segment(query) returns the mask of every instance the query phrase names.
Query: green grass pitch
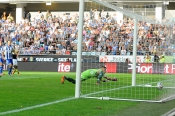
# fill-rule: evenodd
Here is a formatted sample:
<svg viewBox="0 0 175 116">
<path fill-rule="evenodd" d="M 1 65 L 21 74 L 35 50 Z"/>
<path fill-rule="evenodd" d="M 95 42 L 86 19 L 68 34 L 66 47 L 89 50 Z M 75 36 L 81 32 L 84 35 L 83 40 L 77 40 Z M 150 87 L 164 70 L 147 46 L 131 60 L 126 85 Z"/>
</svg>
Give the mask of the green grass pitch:
<svg viewBox="0 0 175 116">
<path fill-rule="evenodd" d="M 68 76 L 75 78 L 75 73 L 69 73 L 47 72 L 21 72 L 21 75 L 19 76 L 16 74 L 12 76 L 8 76 L 6 71 L 6 75 L 0 78 L 0 115 L 9 116 L 129 116 L 135 115 L 150 116 L 153 114 L 157 116 L 162 114 L 172 109 L 174 106 L 175 101 L 164 103 L 149 103 L 143 102 L 121 101 L 106 100 L 88 99 L 82 98 L 76 99 L 74 98 L 75 90 L 75 85 L 65 81 L 65 84 L 61 84 L 60 81 L 61 76 L 65 74 Z M 123 77 L 118 77 L 121 82 L 130 77 L 125 75 L 124 73 Z M 161 107 L 161 111 L 153 109 Z M 123 97 L 129 98 L 127 94 L 124 94 Z M 137 81 L 145 79 L 140 77 Z M 130 83 L 126 83 L 126 86 L 132 84 Z M 91 80 L 89 80 L 85 83 L 90 83 Z M 156 74 L 154 80 L 156 83 Z M 134 112 L 131 115 L 130 111 Z M 125 91 L 125 89 L 121 90 L 119 91 Z M 146 81 L 148 80 L 144 80 L 144 82 Z M 119 81 L 116 83 L 120 83 Z M 107 82 L 105 86 L 107 86 Z"/>
</svg>

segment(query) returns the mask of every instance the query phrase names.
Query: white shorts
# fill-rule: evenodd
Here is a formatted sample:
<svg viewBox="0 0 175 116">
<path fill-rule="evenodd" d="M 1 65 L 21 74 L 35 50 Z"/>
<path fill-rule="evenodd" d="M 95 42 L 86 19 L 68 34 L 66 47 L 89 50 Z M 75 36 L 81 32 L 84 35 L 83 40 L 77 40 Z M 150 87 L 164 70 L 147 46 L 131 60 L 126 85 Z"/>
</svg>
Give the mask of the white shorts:
<svg viewBox="0 0 175 116">
<path fill-rule="evenodd" d="M 13 65 L 17 65 L 16 66 L 18 65 L 17 60 L 18 59 L 13 59 Z"/>
</svg>

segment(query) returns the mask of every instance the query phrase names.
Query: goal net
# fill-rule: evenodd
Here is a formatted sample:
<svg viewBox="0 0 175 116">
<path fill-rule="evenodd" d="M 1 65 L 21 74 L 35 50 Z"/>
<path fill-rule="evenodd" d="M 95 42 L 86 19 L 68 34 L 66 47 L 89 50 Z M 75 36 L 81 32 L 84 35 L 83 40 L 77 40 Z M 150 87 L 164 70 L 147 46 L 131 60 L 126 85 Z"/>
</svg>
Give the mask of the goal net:
<svg viewBox="0 0 175 116">
<path fill-rule="evenodd" d="M 158 102 L 162 102 L 174 99 L 175 93 L 175 66 L 174 49 L 175 45 L 174 26 L 174 22 L 172 16 L 168 14 L 168 19 L 166 15 L 164 15 L 164 4 L 150 5 L 134 5 L 128 4 L 112 3 L 106 2 L 102 0 L 92 0 L 85 3 L 84 19 L 83 32 L 83 52 L 82 54 L 84 58 L 87 57 L 85 61 L 82 62 L 82 72 L 88 69 L 97 69 L 104 65 L 107 67 L 106 72 L 106 76 L 112 79 L 117 78 L 117 81 L 106 80 L 104 77 L 99 85 L 96 84 L 98 78 L 91 78 L 86 80 L 81 83 L 81 97 L 90 98 L 103 99 L 122 100 L 141 101 Z M 163 12 L 159 14 L 158 12 Z"/>
</svg>

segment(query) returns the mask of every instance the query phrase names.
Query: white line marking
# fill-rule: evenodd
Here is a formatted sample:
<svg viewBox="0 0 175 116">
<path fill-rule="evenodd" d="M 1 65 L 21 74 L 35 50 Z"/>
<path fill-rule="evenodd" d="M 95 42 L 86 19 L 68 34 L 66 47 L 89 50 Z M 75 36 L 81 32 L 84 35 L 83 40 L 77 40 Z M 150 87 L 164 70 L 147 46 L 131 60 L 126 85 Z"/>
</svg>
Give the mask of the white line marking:
<svg viewBox="0 0 175 116">
<path fill-rule="evenodd" d="M 86 97 L 92 95 L 101 93 L 105 92 L 112 91 L 125 88 L 131 87 L 133 86 L 124 86 L 122 87 L 116 88 L 105 90 L 100 91 L 96 92 L 83 95 L 80 97 Z"/>
<path fill-rule="evenodd" d="M 35 109 L 33 108 L 38 108 L 50 105 L 53 105 L 54 104 L 63 102 L 75 99 L 78 99 L 74 97 L 70 98 L 68 98 L 60 100 L 58 100 L 51 102 L 46 103 L 37 105 L 24 108 L 20 109 L 13 110 L 2 112 L 1 111 L 0 115 L 2 115 L 10 114 L 23 111 L 28 110 Z M 101 91 L 96 92 L 83 95 L 80 97 L 86 97 L 90 95 L 96 94 L 104 92 L 113 91 L 114 90 L 126 88 L 131 87 L 133 86 L 122 86 L 124 87 L 115 88 L 107 90 Z M 143 84 L 139 84 L 141 85 L 136 85 L 138 86 L 145 85 Z M 146 84 L 150 84 L 152 83 L 148 83 Z M 151 82 L 154 83 L 156 82 Z"/>
<path fill-rule="evenodd" d="M 71 98 L 68 98 L 60 100 L 58 100 L 51 102 L 46 103 L 37 105 L 24 108 L 20 109 L 13 110 L 2 112 L 1 111 L 0 115 L 3 115 L 15 113 L 27 110 L 32 110 L 30 109 L 38 108 L 46 106 L 51 105 L 58 103 L 67 101 L 75 99 L 78 99 L 74 97 Z"/>
<path fill-rule="evenodd" d="M 75 99 L 78 99 L 74 97 L 70 98 L 68 98 L 60 100 L 55 101 L 42 104 L 37 105 L 24 108 L 20 109 L 13 110 L 2 112 L 1 111 L 0 115 L 3 115 L 15 113 L 27 110 L 29 110 L 42 107 L 55 104 L 58 103 L 67 101 Z M 83 97 L 91 95 L 101 93 L 105 91 L 97 91 L 99 92 L 89 93 L 91 94 L 86 94 L 80 97 Z M 120 87 L 118 88 L 117 89 L 125 88 L 128 87 L 132 87 L 130 86 L 126 86 L 124 87 Z M 109 89 L 111 90 L 115 90 L 116 89 L 115 87 L 115 89 Z M 108 90 L 104 90 L 107 91 L 108 91 Z"/>
</svg>

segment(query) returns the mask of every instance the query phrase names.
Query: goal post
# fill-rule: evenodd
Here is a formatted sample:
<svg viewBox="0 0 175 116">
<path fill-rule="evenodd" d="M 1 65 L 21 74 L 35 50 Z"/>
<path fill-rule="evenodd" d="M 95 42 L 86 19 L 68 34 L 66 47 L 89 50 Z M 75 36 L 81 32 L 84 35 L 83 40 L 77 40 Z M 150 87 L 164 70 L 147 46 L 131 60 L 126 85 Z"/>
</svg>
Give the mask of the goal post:
<svg viewBox="0 0 175 116">
<path fill-rule="evenodd" d="M 119 3 L 112 3 L 106 2 L 102 0 L 93 0 L 86 2 L 80 0 L 79 18 L 78 41 L 77 68 L 76 66 L 76 80 L 75 97 L 92 98 L 104 100 L 125 100 L 136 101 L 159 102 L 163 102 L 171 100 L 175 98 L 175 80 L 174 76 L 175 72 L 175 63 L 174 52 L 175 46 L 175 31 L 174 22 L 171 18 L 162 20 L 160 21 L 155 19 L 153 15 L 156 5 L 152 5 L 138 6 L 140 5 L 133 6 L 129 4 L 127 5 L 123 5 Z M 107 67 L 106 74 L 107 77 L 113 79 L 117 78 L 117 81 L 106 80 L 104 77 L 100 85 L 96 85 L 97 78 L 90 78 L 80 83 L 81 73 L 88 69 L 97 69 L 104 65 Z M 87 47 L 86 51 L 82 51 L 82 41 Z M 94 14 L 93 19 L 90 15 L 90 11 L 92 7 Z M 157 62 L 155 59 L 157 54 L 160 60 Z M 158 82 L 163 84 L 163 88 L 158 86 Z M 148 27 L 154 27 L 154 30 L 149 31 Z M 122 28 L 126 32 L 122 33 Z M 82 60 L 86 56 L 86 61 Z M 144 13 L 139 11 L 145 10 Z M 121 16 L 123 19 L 121 22 Z M 85 32 L 85 35 L 81 34 Z M 118 51 L 120 48 L 120 53 Z M 121 52 L 123 49 L 123 53 Z M 113 20 L 114 17 L 114 23 Z"/>
<path fill-rule="evenodd" d="M 138 23 L 136 17 L 134 20 L 134 36 L 133 49 L 133 64 L 132 77 L 132 86 L 135 86 L 136 84 L 136 63 L 137 49 L 137 25 Z"/>
<path fill-rule="evenodd" d="M 78 30 L 78 40 L 77 55 L 77 63 L 76 67 L 77 65 L 76 70 L 76 80 L 75 93 L 75 97 L 78 98 L 80 97 L 80 93 L 81 77 L 81 69 L 82 63 L 81 65 L 82 61 L 81 63 L 82 59 L 82 43 L 83 29 L 84 21 L 83 23 L 84 19 L 83 21 L 84 15 L 84 0 L 79 0 L 79 15 Z"/>
</svg>

